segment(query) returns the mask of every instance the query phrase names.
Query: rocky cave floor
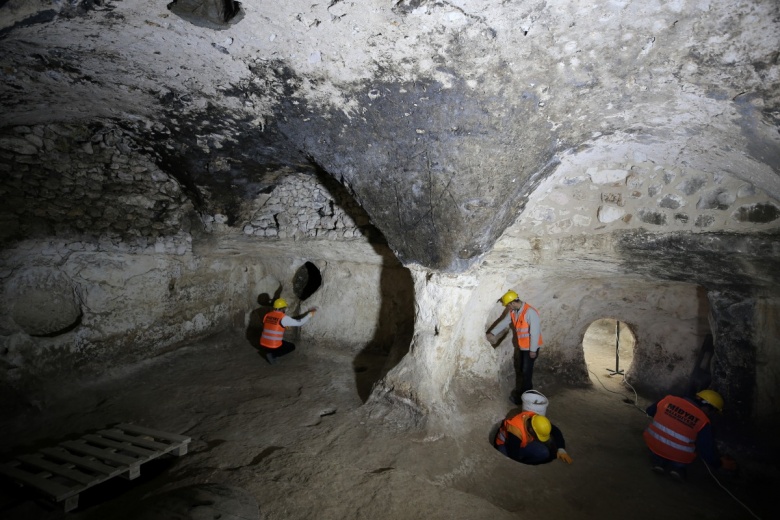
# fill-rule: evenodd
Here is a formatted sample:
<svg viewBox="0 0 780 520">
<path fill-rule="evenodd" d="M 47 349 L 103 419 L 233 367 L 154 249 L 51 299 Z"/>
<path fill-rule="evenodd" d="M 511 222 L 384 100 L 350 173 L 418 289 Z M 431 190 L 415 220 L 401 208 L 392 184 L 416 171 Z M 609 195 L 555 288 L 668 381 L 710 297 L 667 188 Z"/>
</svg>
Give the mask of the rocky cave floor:
<svg viewBox="0 0 780 520">
<path fill-rule="evenodd" d="M 563 430 L 573 465 L 558 461 L 542 466 L 525 466 L 503 457 L 487 443 L 493 421 L 514 408 L 505 395 L 492 395 L 476 387 L 458 396 L 468 402 L 468 414 L 452 422 L 457 435 L 426 435 L 424 431 L 400 427 L 404 420 L 377 412 L 383 408 L 362 405 L 383 361 L 381 356 L 354 356 L 299 342 L 297 351 L 272 366 L 240 335 L 226 333 L 84 384 L 21 409 L 6 398 L 2 432 L 2 460 L 117 424 L 129 422 L 192 437 L 188 453 L 182 457 L 164 456 L 141 466 L 141 476 L 134 480 L 115 478 L 81 493 L 77 510 L 67 513 L 6 480 L 0 480 L 0 515 L 7 520 L 204 519 L 503 519 L 534 518 L 731 519 L 755 517 L 726 492 L 726 488 L 759 518 L 770 518 L 772 495 L 777 486 L 778 467 L 761 459 L 754 446 L 731 451 L 741 466 L 735 477 L 717 474 L 723 489 L 700 461 L 694 464 L 685 483 L 652 472 L 641 436 L 648 419 L 634 404 L 634 393 L 604 369 L 614 366 L 614 354 L 588 355 L 594 385 L 585 389 L 557 385 L 552 374 L 538 373 L 536 387 L 549 398 L 548 417 Z M 650 402 L 640 395 L 637 402 L 642 408 Z"/>
</svg>

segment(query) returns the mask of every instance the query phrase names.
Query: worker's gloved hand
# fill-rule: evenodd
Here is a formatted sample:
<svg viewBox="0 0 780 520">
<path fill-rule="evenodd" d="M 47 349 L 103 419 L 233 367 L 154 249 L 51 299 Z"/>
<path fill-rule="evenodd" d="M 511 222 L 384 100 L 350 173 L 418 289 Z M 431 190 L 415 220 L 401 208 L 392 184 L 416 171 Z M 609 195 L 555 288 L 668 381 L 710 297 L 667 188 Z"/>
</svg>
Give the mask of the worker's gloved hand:
<svg viewBox="0 0 780 520">
<path fill-rule="evenodd" d="M 572 464 L 572 459 L 568 454 L 565 449 L 561 448 L 557 450 L 557 458 L 568 464 Z"/>
<path fill-rule="evenodd" d="M 721 469 L 728 471 L 736 471 L 737 467 L 736 461 L 731 457 L 727 455 L 723 455 L 721 458 Z"/>
<path fill-rule="evenodd" d="M 309 310 L 309 313 L 313 315 L 317 312 L 318 308 L 316 307 L 314 307 Z"/>
</svg>

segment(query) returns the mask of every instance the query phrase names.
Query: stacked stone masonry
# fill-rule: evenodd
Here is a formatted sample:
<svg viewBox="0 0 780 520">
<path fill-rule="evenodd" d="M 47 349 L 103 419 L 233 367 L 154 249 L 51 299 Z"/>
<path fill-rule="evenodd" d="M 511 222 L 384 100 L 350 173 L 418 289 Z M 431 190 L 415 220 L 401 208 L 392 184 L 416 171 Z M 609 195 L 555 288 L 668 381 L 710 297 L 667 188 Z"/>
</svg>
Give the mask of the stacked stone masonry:
<svg viewBox="0 0 780 520">
<path fill-rule="evenodd" d="M 735 177 L 682 168 L 669 168 L 651 163 L 641 163 L 589 168 L 580 175 L 553 175 L 540 186 L 520 221 L 521 229 L 531 229 L 536 235 L 608 232 L 625 229 L 642 228 L 652 231 L 720 231 L 739 232 L 774 231 L 780 227 L 780 204 L 761 190 Z"/>
<path fill-rule="evenodd" d="M 195 208 L 177 180 L 159 169 L 151 154 L 139 147 L 131 134 L 113 125 L 88 128 L 74 125 L 50 124 L 35 126 L 19 126 L 5 130 L 0 137 L 0 241 L 44 234 L 66 237 L 79 236 L 107 251 L 154 252 L 180 255 L 192 250 L 187 215 Z M 250 217 L 243 227 L 244 234 L 270 239 L 316 238 L 330 240 L 365 239 L 370 223 L 368 216 L 341 185 L 332 183 L 327 187 L 311 174 L 287 172 L 270 194 L 263 194 L 251 204 Z M 229 232 L 226 216 L 204 212 L 200 217 L 206 232 Z"/>
<path fill-rule="evenodd" d="M 339 185 L 328 187 L 319 182 L 315 176 L 303 173 L 295 173 L 284 177 L 271 193 L 263 196 L 256 201 L 258 208 L 254 213 L 249 222 L 244 225 L 243 232 L 247 235 L 265 238 L 280 239 L 303 238 L 344 239 L 363 238 L 370 221 L 364 210 L 354 202 L 344 188 Z"/>
<path fill-rule="evenodd" d="M 11 129 L 0 135 L 0 199 L 3 203 L 0 209 L 1 240 L 32 236 L 38 233 L 64 236 L 81 234 L 115 238 L 117 242 L 124 241 L 168 251 L 172 247 L 161 237 L 178 235 L 184 226 L 185 216 L 193 207 L 177 182 L 159 169 L 149 156 L 139 151 L 132 137 L 116 127 L 104 126 L 93 128 L 50 124 L 31 127 L 21 126 Z M 180 240 L 173 245 L 173 250 L 182 249 Z"/>
</svg>

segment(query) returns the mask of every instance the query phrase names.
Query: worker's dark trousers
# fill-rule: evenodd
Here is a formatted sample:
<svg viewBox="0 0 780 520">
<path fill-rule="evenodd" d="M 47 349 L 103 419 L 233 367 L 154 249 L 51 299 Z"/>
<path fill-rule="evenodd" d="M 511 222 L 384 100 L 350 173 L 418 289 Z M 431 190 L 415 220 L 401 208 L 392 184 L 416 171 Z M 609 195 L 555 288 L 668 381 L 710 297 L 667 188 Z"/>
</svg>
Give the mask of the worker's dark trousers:
<svg viewBox="0 0 780 520">
<path fill-rule="evenodd" d="M 533 370 L 535 359 L 530 358 L 530 351 L 515 348 L 514 359 L 516 378 L 515 393 L 514 398 L 519 405 L 522 393 L 529 390 L 533 389 Z"/>
<path fill-rule="evenodd" d="M 283 340 L 281 346 L 275 349 L 260 346 L 260 350 L 265 354 L 272 354 L 276 358 L 286 355 L 295 350 L 295 346 L 293 343 Z"/>
<path fill-rule="evenodd" d="M 650 453 L 653 465 L 654 466 L 659 466 L 665 470 L 663 471 L 677 471 L 680 475 L 684 477 L 686 476 L 688 464 L 678 462 L 663 458 L 656 454 L 651 451 Z"/>
</svg>

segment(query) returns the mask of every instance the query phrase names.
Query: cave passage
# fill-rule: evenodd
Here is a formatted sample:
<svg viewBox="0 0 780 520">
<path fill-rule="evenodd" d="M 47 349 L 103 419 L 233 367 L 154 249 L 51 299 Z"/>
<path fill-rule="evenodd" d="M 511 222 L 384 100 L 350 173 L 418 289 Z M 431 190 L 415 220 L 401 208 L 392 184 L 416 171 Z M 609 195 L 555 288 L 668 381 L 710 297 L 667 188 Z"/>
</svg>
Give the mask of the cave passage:
<svg viewBox="0 0 780 520">
<path fill-rule="evenodd" d="M 615 385 L 619 388 L 623 378 L 629 372 L 633 359 L 636 340 L 631 328 L 625 323 L 612 318 L 603 318 L 593 321 L 583 336 L 582 345 L 586 364 L 592 381 L 598 386 L 602 385 L 611 391 L 615 391 Z"/>
</svg>

